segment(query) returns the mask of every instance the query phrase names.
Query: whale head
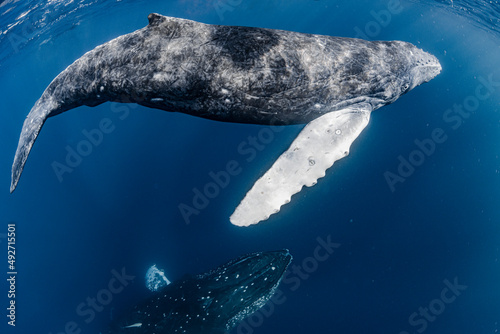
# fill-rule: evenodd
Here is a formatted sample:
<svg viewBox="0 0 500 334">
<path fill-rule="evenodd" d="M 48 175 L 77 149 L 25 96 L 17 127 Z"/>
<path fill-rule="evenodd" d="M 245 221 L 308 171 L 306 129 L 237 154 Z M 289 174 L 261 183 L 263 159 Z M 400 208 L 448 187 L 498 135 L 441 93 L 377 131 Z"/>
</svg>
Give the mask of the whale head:
<svg viewBox="0 0 500 334">
<path fill-rule="evenodd" d="M 275 251 L 254 253 L 237 258 L 206 273 L 194 276 L 188 276 L 181 280 L 165 285 L 145 301 L 135 306 L 131 311 L 116 319 L 110 326 L 108 334 L 135 334 L 160 333 L 208 333 L 219 334 L 226 333 L 246 317 L 255 312 L 265 304 L 273 295 L 292 259 L 288 250 Z"/>
<path fill-rule="evenodd" d="M 409 64 L 405 77 L 409 82 L 409 86 L 405 93 L 423 83 L 428 82 L 438 75 L 442 69 L 441 65 L 438 59 L 433 55 L 424 51 L 409 43 L 401 42 L 407 45 L 408 52 L 406 56 Z"/>
<path fill-rule="evenodd" d="M 394 41 L 390 42 L 378 42 L 387 45 L 387 52 L 388 56 L 384 57 L 383 62 L 388 72 L 386 76 L 388 79 L 384 88 L 385 102 L 392 103 L 400 97 L 416 87 L 431 80 L 441 72 L 442 68 L 438 59 L 433 55 L 420 49 L 411 43 L 399 41 Z"/>
<path fill-rule="evenodd" d="M 219 303 L 215 306 L 219 312 L 223 312 L 229 319 L 225 328 L 230 329 L 244 318 L 256 311 L 264 305 L 274 293 L 282 278 L 292 258 L 288 250 L 282 250 L 280 251 L 275 251 L 255 253 L 238 258 L 206 274 L 198 276 L 206 285 L 218 299 Z"/>
</svg>

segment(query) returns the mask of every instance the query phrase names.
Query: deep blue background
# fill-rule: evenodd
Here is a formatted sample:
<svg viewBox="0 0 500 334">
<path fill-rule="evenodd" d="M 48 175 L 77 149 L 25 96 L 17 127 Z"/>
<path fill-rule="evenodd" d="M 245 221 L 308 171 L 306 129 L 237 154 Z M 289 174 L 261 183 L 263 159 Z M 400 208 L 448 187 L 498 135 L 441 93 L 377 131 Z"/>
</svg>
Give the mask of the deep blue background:
<svg viewBox="0 0 500 334">
<path fill-rule="evenodd" d="M 292 141 L 302 126 L 285 127 L 251 162 L 237 152 L 238 145 L 263 130 L 261 126 L 222 123 L 140 107 L 126 106 L 129 116 L 121 121 L 113 110 L 124 106 L 107 103 L 95 108 L 81 107 L 47 121 L 33 149 L 16 192 L 9 195 L 10 169 L 24 118 L 51 80 L 82 54 L 115 37 L 144 27 L 151 12 L 217 24 L 254 26 L 349 37 L 376 23 L 374 13 L 387 10 L 389 1 L 185 1 L 82 1 L 48 3 L 4 1 L 0 6 L 0 100 L 2 104 L 0 119 L 0 261 L 2 270 L 0 288 L 0 333 L 60 333 L 68 321 L 75 321 L 84 334 L 104 331 L 112 315 L 145 298 L 144 273 L 155 262 L 172 281 L 188 273 L 200 273 L 247 252 L 289 248 L 297 266 L 312 255 L 320 237 L 342 244 L 330 258 L 324 262 L 293 292 L 291 284 L 281 284 L 287 301 L 275 309 L 253 333 L 415 333 L 423 327 L 410 325 L 408 317 L 441 296 L 445 279 L 468 286 L 423 332 L 430 333 L 496 333 L 500 325 L 500 266 L 498 261 L 500 238 L 500 115 L 500 87 L 472 113 L 457 130 L 442 119 L 446 110 L 474 95 L 480 77 L 492 75 L 500 82 L 500 44 L 495 21 L 478 22 L 478 13 L 427 3 L 401 2 L 402 10 L 372 34 L 374 39 L 408 41 L 439 57 L 444 71 L 435 79 L 372 114 L 372 121 L 353 145 L 350 156 L 336 163 L 316 186 L 304 190 L 266 222 L 249 228 L 231 226 L 228 218 L 253 183 Z M 243 171 L 187 225 L 177 208 L 180 203 L 192 204 L 193 188 L 201 188 L 210 181 L 209 172 L 223 170 L 230 159 L 238 162 Z M 81 130 L 95 129 L 103 118 L 110 118 L 116 129 L 60 183 L 50 165 L 55 161 L 64 162 L 67 144 L 74 148 L 84 137 Z M 398 184 L 392 193 L 384 178 L 385 171 L 396 172 L 400 155 L 407 158 L 416 149 L 415 140 L 428 138 L 435 128 L 442 128 L 448 137 L 404 183 Z M 137 278 L 119 294 L 88 324 L 76 312 L 76 306 L 106 287 L 112 276 L 111 271 L 124 269 Z M 17 223 L 17 327 L 7 326 L 6 235 L 8 222 Z"/>
</svg>

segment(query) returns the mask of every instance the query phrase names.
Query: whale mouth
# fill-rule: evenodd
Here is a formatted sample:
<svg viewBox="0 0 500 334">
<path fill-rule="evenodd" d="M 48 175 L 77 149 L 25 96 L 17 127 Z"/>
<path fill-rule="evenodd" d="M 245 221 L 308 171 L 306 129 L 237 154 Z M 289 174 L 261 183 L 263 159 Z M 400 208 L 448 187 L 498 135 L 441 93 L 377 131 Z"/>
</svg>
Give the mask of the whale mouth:
<svg viewBox="0 0 500 334">
<path fill-rule="evenodd" d="M 421 58 L 417 60 L 417 67 L 418 72 L 419 70 L 423 80 L 422 82 L 427 82 L 431 80 L 438 75 L 439 75 L 442 70 L 442 67 L 439 61 L 435 56 L 424 51 L 421 51 Z"/>
<path fill-rule="evenodd" d="M 428 64 L 421 66 L 417 67 L 417 69 L 420 73 L 420 75 L 422 78 L 422 83 L 427 82 L 428 82 L 434 78 L 441 73 L 442 69 L 441 63 L 437 62 L 432 64 Z"/>
<path fill-rule="evenodd" d="M 411 90 L 420 84 L 428 82 L 434 78 L 441 73 L 442 67 L 438 59 L 432 55 L 422 51 L 423 57 L 416 61 L 416 65 L 410 70 L 411 84 Z"/>
<path fill-rule="evenodd" d="M 441 73 L 442 69 L 441 63 L 437 62 L 434 64 L 424 65 L 423 68 L 425 69 L 428 78 L 426 82 L 430 81 L 432 79 Z"/>
<path fill-rule="evenodd" d="M 410 84 L 410 90 L 423 83 L 428 82 L 441 73 L 442 67 L 438 59 L 433 55 L 411 44 L 406 44 L 410 46 L 407 55 L 409 63 L 413 65 L 409 68 Z"/>
</svg>

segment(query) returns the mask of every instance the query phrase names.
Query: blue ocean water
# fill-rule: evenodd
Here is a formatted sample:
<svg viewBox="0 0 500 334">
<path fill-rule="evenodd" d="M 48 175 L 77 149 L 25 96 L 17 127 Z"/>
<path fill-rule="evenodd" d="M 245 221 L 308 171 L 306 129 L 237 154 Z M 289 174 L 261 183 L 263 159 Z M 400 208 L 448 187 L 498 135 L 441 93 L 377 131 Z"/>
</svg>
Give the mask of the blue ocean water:
<svg viewBox="0 0 500 334">
<path fill-rule="evenodd" d="M 163 269 L 170 280 L 177 280 L 187 273 L 201 273 L 244 253 L 288 248 L 294 257 L 292 272 L 280 287 L 282 297 L 232 331 L 237 334 L 324 332 L 347 333 L 497 333 L 500 326 L 500 191 L 500 68 L 499 2 L 473 1 L 428 1 L 384 0 L 347 2 L 322 0 L 282 1 L 239 0 L 113 1 L 85 0 L 20 1 L 10 0 L 0 2 L 0 140 L 0 190 L 1 333 L 104 333 L 111 319 L 148 295 L 143 276 L 152 263 Z M 228 218 L 253 183 L 288 146 L 303 126 L 284 127 L 255 155 L 238 153 L 238 146 L 261 134 L 263 126 L 221 123 L 158 110 L 107 103 L 94 108 L 80 107 L 47 121 L 33 149 L 17 190 L 9 195 L 10 170 L 23 120 L 50 81 L 81 55 L 108 40 L 144 27 L 151 12 L 216 24 L 255 26 L 337 36 L 409 41 L 439 58 L 444 70 L 438 77 L 372 114 L 371 122 L 354 144 L 348 157 L 337 162 L 318 183 L 294 196 L 291 203 L 267 221 L 246 229 L 231 225 Z M 179 211 L 179 204 L 192 205 L 194 194 L 213 180 L 210 174 L 225 170 L 229 161 L 236 161 L 242 170 L 187 222 Z M 103 119 L 108 119 L 113 129 L 69 172 L 59 176 L 53 171 L 54 162 L 64 162 L 68 153 L 86 139 L 84 133 L 98 128 Z M 16 227 L 16 310 L 15 327 L 9 325 L 7 237 L 9 223 Z M 136 278 L 124 281 L 122 290 L 109 294 L 109 283 L 119 272 Z M 330 241 L 338 246 L 329 255 L 318 257 L 317 249 Z"/>
</svg>

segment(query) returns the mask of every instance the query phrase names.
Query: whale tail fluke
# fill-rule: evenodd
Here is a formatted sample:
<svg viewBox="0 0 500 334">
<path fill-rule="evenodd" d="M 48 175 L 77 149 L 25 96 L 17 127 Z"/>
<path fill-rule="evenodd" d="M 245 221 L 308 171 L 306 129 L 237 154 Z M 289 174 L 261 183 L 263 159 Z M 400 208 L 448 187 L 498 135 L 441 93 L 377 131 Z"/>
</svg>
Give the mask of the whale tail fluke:
<svg viewBox="0 0 500 334">
<path fill-rule="evenodd" d="M 24 122 L 14 160 L 12 168 L 12 176 L 10 190 L 11 194 L 15 190 L 18 183 L 28 156 L 34 143 L 35 142 L 40 131 L 47 118 L 55 113 L 55 111 L 59 109 L 58 105 L 52 97 L 46 98 L 42 96 L 31 110 Z"/>
</svg>

